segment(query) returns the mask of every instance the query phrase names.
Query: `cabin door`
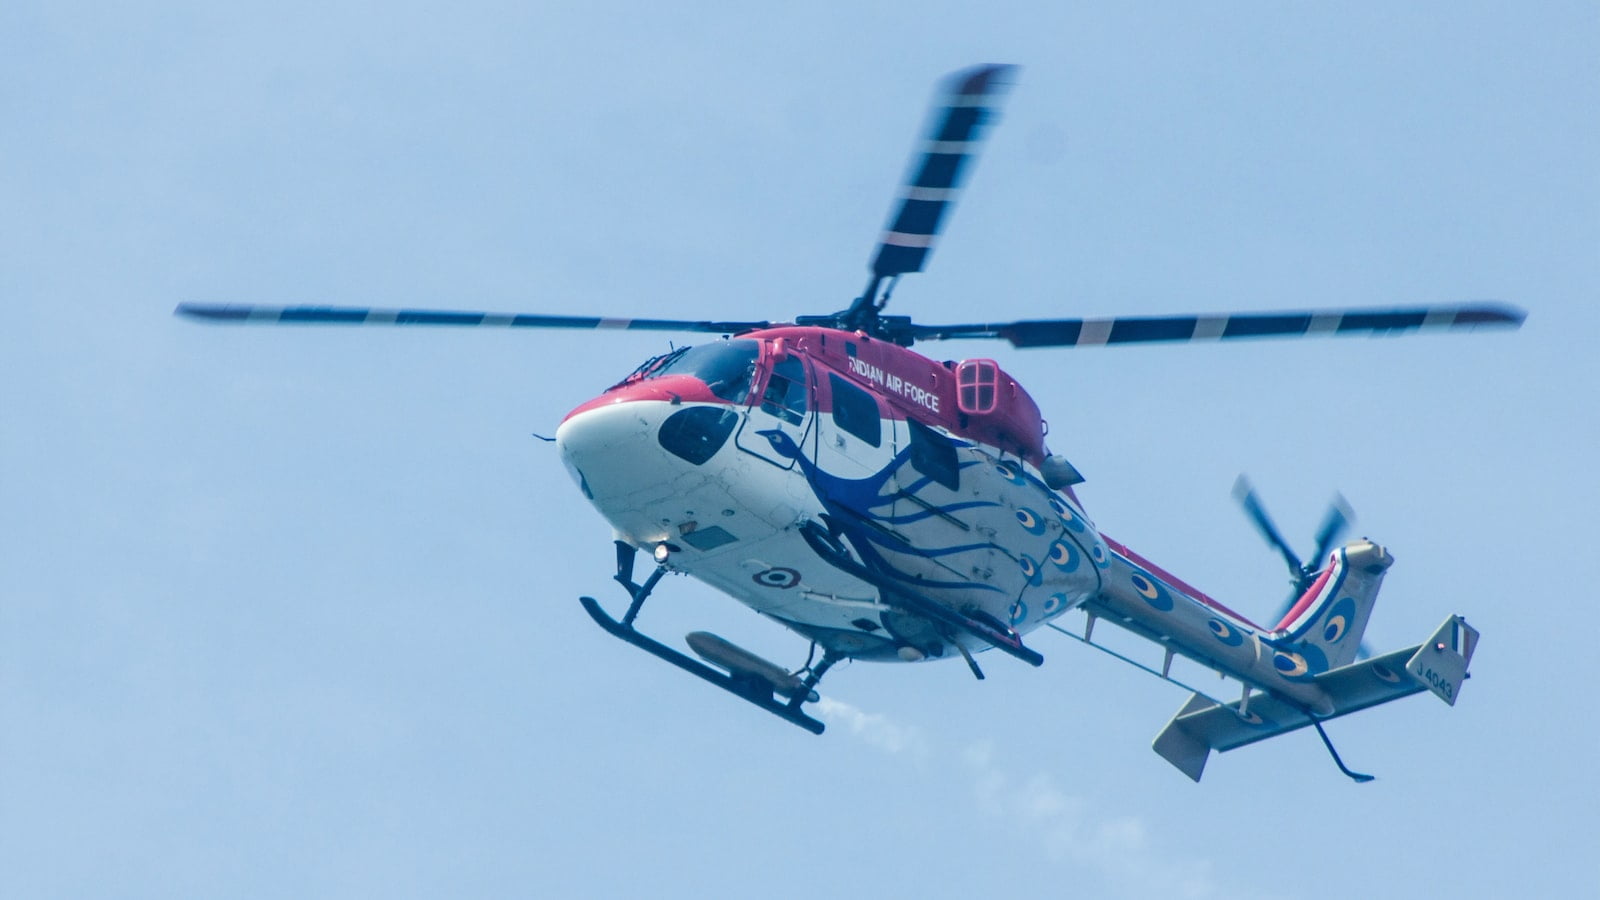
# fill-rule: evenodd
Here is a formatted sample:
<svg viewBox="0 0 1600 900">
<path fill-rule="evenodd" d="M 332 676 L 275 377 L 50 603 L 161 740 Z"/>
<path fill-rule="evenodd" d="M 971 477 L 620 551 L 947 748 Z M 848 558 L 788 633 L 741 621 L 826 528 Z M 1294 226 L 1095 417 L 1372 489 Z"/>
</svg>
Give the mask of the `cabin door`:
<svg viewBox="0 0 1600 900">
<path fill-rule="evenodd" d="M 793 469 L 801 455 L 811 456 L 815 451 L 806 442 L 812 438 L 812 413 L 810 376 L 802 358 L 790 355 L 778 361 L 766 375 L 766 381 L 754 397 L 736 438 L 737 445 L 742 449 L 782 469 Z"/>
</svg>

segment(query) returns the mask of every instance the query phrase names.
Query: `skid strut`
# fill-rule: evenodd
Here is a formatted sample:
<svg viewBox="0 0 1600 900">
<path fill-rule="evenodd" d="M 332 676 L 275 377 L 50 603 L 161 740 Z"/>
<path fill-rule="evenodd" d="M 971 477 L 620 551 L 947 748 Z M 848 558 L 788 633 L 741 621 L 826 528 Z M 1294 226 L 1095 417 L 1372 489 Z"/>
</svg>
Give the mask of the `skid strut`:
<svg viewBox="0 0 1600 900">
<path fill-rule="evenodd" d="M 809 732 L 820 735 L 826 729 L 822 722 L 804 713 L 801 708 L 823 676 L 842 657 L 829 651 L 824 653 L 823 659 L 809 669 L 801 687 L 785 700 L 779 699 L 770 683 L 758 678 L 727 673 L 700 662 L 637 631 L 632 625 L 644 602 L 667 570 L 658 565 L 642 585 L 631 580 L 635 549 L 625 542 L 617 541 L 617 573 L 615 578 L 630 595 L 630 606 L 621 621 L 615 620 L 591 597 L 581 597 L 580 602 L 593 619 L 609 633 Z"/>
</svg>

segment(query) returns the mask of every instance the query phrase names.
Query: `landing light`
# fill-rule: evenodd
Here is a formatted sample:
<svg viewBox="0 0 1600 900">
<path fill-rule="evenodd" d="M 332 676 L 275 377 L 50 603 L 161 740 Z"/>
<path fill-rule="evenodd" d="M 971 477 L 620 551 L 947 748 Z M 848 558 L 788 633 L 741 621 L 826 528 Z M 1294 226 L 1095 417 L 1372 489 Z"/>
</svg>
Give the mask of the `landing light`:
<svg viewBox="0 0 1600 900">
<path fill-rule="evenodd" d="M 669 546 L 665 543 L 660 543 L 654 548 L 653 557 L 658 564 L 666 564 L 671 552 Z"/>
</svg>

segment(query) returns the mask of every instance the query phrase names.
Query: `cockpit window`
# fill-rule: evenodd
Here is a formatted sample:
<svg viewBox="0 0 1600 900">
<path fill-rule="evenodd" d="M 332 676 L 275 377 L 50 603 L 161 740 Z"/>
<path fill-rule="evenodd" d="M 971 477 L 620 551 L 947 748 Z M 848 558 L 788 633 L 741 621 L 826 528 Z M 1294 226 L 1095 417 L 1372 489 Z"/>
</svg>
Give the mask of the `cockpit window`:
<svg viewBox="0 0 1600 900">
<path fill-rule="evenodd" d="M 705 382 L 716 396 L 731 403 L 742 403 L 747 398 L 751 384 L 751 379 L 759 353 L 759 342 L 747 339 L 732 339 L 685 348 L 668 355 L 654 368 L 645 371 L 643 378 L 653 378 L 674 374 L 692 375 Z"/>
</svg>

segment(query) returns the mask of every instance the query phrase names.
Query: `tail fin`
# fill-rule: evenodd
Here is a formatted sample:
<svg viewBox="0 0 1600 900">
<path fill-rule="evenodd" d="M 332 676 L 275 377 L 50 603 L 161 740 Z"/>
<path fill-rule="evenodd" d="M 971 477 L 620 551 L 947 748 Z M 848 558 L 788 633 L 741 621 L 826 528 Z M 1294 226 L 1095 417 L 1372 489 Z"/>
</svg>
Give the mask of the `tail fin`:
<svg viewBox="0 0 1600 900">
<path fill-rule="evenodd" d="M 1408 672 L 1444 701 L 1453 706 L 1463 681 L 1468 677 L 1467 668 L 1477 644 L 1479 632 L 1457 615 L 1445 621 L 1426 644 L 1418 648 L 1406 665 Z"/>
<path fill-rule="evenodd" d="M 1272 631 L 1271 643 L 1280 648 L 1298 653 L 1307 660 L 1311 671 L 1324 671 L 1346 665 L 1355 659 L 1385 573 L 1395 560 L 1384 548 L 1365 539 L 1348 544 L 1331 555 L 1330 564 Z"/>
</svg>

